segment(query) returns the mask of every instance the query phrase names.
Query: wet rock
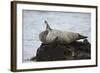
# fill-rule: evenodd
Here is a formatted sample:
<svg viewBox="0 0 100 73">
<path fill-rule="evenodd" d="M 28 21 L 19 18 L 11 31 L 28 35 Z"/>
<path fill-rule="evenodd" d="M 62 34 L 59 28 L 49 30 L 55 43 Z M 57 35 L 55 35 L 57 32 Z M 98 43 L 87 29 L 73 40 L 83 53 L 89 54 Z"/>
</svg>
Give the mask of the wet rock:
<svg viewBox="0 0 100 73">
<path fill-rule="evenodd" d="M 34 60 L 35 59 L 37 61 L 49 61 L 64 60 L 73 60 L 86 59 L 90 59 L 91 57 L 91 44 L 87 41 L 89 40 L 85 39 L 82 41 L 76 41 L 69 44 L 60 44 L 57 42 L 56 42 L 49 44 L 44 44 L 43 42 L 37 50 L 36 57 L 35 58 L 33 57 L 34 58 L 30 60 Z"/>
</svg>

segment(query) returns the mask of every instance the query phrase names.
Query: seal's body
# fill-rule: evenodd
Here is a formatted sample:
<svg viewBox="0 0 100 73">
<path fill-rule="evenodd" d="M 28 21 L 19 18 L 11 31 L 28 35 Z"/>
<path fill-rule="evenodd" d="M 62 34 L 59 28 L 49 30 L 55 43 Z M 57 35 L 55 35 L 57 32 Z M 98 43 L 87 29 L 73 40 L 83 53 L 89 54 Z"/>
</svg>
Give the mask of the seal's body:
<svg viewBox="0 0 100 73">
<path fill-rule="evenodd" d="M 46 25 L 46 30 L 40 33 L 39 38 L 41 42 L 46 43 L 51 43 L 56 41 L 60 43 L 68 43 L 68 44 L 74 41 L 81 39 L 88 38 L 85 36 L 83 36 L 78 33 L 70 32 L 57 30 L 55 29 L 51 29 L 46 20 L 45 23 L 47 26 Z"/>
</svg>

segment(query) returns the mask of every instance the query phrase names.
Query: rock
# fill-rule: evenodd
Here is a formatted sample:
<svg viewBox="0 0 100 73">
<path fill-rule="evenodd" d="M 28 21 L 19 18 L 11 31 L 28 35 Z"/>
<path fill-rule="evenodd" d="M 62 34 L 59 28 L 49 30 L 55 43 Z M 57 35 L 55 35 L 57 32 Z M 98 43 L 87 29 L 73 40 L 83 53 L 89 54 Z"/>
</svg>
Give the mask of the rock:
<svg viewBox="0 0 100 73">
<path fill-rule="evenodd" d="M 43 42 L 37 50 L 36 56 L 35 59 L 37 61 L 49 61 L 64 60 L 73 60 L 86 59 L 90 59 L 91 57 L 91 44 L 87 41 L 89 40 L 85 39 L 84 40 L 80 42 L 81 41 L 76 41 L 69 44 L 60 44 L 56 42 L 54 42 L 51 44 L 44 44 Z M 34 56 L 33 59 L 30 59 L 34 61 Z"/>
</svg>

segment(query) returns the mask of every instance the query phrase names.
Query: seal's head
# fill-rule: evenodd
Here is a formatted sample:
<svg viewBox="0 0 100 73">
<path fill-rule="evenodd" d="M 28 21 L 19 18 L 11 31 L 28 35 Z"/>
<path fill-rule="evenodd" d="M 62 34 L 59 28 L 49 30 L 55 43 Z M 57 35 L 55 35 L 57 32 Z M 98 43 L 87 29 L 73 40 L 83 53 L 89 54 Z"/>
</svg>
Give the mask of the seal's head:
<svg viewBox="0 0 100 73">
<path fill-rule="evenodd" d="M 46 24 L 46 30 L 48 31 L 52 30 L 47 21 L 45 19 L 44 23 Z"/>
</svg>

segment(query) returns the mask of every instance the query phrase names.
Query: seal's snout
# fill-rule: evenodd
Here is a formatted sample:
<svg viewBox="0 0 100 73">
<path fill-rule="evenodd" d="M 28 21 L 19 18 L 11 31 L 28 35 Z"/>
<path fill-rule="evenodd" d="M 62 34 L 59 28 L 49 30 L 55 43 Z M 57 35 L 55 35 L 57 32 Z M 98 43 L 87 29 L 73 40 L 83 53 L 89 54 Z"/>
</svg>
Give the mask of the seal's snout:
<svg viewBox="0 0 100 73">
<path fill-rule="evenodd" d="M 44 22 L 46 25 L 46 30 L 49 30 L 50 32 L 51 28 L 46 20 Z"/>
<path fill-rule="evenodd" d="M 49 23 L 45 20 L 44 23 L 47 24 Z"/>
</svg>

